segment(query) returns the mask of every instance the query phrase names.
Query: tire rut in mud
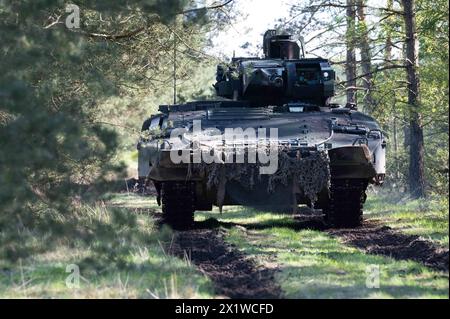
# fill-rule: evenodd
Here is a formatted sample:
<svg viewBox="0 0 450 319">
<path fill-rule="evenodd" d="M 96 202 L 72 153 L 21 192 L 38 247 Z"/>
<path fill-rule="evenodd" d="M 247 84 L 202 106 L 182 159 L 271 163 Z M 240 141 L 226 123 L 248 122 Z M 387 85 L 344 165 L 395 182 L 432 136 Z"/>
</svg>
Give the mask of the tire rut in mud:
<svg viewBox="0 0 450 319">
<path fill-rule="evenodd" d="M 275 283 L 274 276 L 276 269 L 271 269 L 259 266 L 252 260 L 239 251 L 234 247 L 224 241 L 224 231 L 217 229 L 195 229 L 188 231 L 177 232 L 174 239 L 170 252 L 174 255 L 184 258 L 188 258 L 203 272 L 214 282 L 216 294 L 231 298 L 245 298 L 252 299 L 259 298 L 264 299 L 279 298 L 281 293 L 280 287 Z"/>
<path fill-rule="evenodd" d="M 399 260 L 413 260 L 421 263 L 430 268 L 441 271 L 449 271 L 449 250 L 443 247 L 439 247 L 430 241 L 422 239 L 418 236 L 399 233 L 388 226 L 384 226 L 374 222 L 365 221 L 362 226 L 352 229 L 330 229 L 326 232 L 334 236 L 340 237 L 344 243 L 362 249 L 367 253 L 387 256 Z"/>
</svg>

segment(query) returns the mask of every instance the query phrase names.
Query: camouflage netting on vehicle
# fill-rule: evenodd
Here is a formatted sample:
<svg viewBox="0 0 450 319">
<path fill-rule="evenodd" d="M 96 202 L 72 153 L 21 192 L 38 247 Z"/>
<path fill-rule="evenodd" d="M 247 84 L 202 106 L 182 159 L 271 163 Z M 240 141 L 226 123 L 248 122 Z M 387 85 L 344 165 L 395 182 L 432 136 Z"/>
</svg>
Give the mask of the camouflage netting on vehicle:
<svg viewBox="0 0 450 319">
<path fill-rule="evenodd" d="M 274 174 L 268 175 L 267 192 L 269 194 L 274 192 L 277 185 L 282 185 L 286 187 L 291 187 L 293 194 L 301 194 L 307 197 L 313 205 L 317 198 L 318 193 L 325 188 L 329 188 L 330 178 L 329 158 L 327 153 L 322 151 L 313 152 L 309 155 L 301 158 L 297 157 L 290 157 L 286 152 L 282 151 L 278 155 L 278 169 Z M 246 189 L 251 190 L 262 177 L 259 172 L 262 165 L 258 163 L 254 164 L 244 163 L 213 163 L 209 164 L 203 162 L 190 165 L 190 173 L 198 174 L 207 178 L 207 185 L 208 189 L 217 189 L 216 200 L 221 211 L 225 196 L 226 186 L 227 182 L 236 181 Z"/>
</svg>

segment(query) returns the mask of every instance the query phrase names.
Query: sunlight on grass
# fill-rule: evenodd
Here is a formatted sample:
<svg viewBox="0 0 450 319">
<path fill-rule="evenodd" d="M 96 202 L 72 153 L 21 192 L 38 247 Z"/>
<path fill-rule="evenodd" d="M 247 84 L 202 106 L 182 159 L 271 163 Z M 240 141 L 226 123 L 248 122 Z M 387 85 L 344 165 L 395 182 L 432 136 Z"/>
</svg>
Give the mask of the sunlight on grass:
<svg viewBox="0 0 450 319">
<path fill-rule="evenodd" d="M 173 233 L 168 227 L 155 227 L 154 220 L 160 210 L 153 196 L 140 196 L 132 193 L 106 194 L 99 203 L 79 207 L 77 219 L 83 236 L 55 243 L 55 248 L 13 264 L 0 260 L 0 298 L 215 298 L 212 282 L 188 261 L 168 255 L 166 250 L 172 239 Z M 286 298 L 448 298 L 448 274 L 434 271 L 413 261 L 397 261 L 387 257 L 366 254 L 355 248 L 349 247 L 325 232 L 301 228 L 291 215 L 266 212 L 250 208 L 233 206 L 225 207 L 222 215 L 216 210 L 196 213 L 196 220 L 201 221 L 213 218 L 229 224 L 226 239 L 259 263 L 269 268 L 277 267 L 276 279 Z M 366 218 L 380 221 L 406 233 L 416 234 L 448 246 L 448 211 L 443 200 L 431 200 L 425 203 L 417 201 L 394 202 L 380 197 L 370 196 L 366 205 Z M 79 266 L 81 278 L 78 288 L 68 287 L 65 282 L 70 274 L 65 267 L 72 264 Z M 368 268 L 372 265 L 378 265 L 380 270 L 380 288 L 367 288 Z M 40 245 L 36 237 L 35 247 Z"/>
<path fill-rule="evenodd" d="M 379 220 L 391 227 L 408 234 L 417 235 L 436 242 L 448 248 L 449 246 L 449 205 L 448 198 L 429 198 L 425 200 L 410 200 L 399 197 L 382 195 L 374 196 L 376 195 L 370 194 L 365 205 L 365 217 L 369 220 Z"/>
<path fill-rule="evenodd" d="M 134 208 L 147 209 L 157 209 L 159 208 L 157 204 L 155 196 L 139 196 L 131 192 L 126 193 L 111 194 L 105 195 L 105 200 L 107 200 L 108 204 L 112 206 L 125 208 L 130 209 Z"/>
<path fill-rule="evenodd" d="M 259 213 L 255 210 L 243 208 L 230 207 L 221 215 L 214 211 L 210 213 L 206 212 L 199 214 L 198 219 L 217 218 L 223 222 L 234 222 L 243 225 L 248 229 L 232 228 L 228 231 L 227 240 L 249 255 L 253 257 L 260 263 L 270 267 L 278 265 L 280 271 L 276 274 L 276 279 L 280 285 L 286 298 L 448 298 L 448 274 L 433 271 L 413 261 L 397 261 L 387 257 L 365 254 L 357 249 L 343 245 L 339 240 L 322 231 L 308 230 L 295 230 L 297 222 L 288 216 L 268 213 Z M 367 269 L 372 265 L 378 265 L 380 270 L 380 288 L 367 288 L 366 283 L 368 276 Z"/>
<path fill-rule="evenodd" d="M 56 244 L 56 248 L 13 264 L 5 261 L 0 262 L 0 298 L 210 298 L 214 296 L 211 281 L 188 261 L 168 255 L 166 250 L 173 238 L 172 231 L 167 227 L 158 228 L 154 226 L 153 217 L 147 213 L 156 205 L 155 199 L 126 194 L 119 194 L 111 197 L 107 206 L 101 203 L 94 206 L 85 206 L 81 208 L 78 216 L 80 228 L 88 232 L 99 221 L 103 226 L 89 236 L 93 238 L 87 245 L 82 237 L 71 240 L 64 240 Z M 66 285 L 66 281 L 71 272 L 68 265 L 76 265 L 80 272 L 79 288 Z M 110 206 L 125 214 L 118 217 L 110 210 Z M 133 216 L 132 221 L 121 220 L 127 216 Z"/>
<path fill-rule="evenodd" d="M 210 212 L 196 212 L 195 217 L 196 221 L 203 221 L 209 218 L 214 218 L 219 219 L 224 222 L 231 222 L 244 225 L 249 224 L 268 225 L 272 225 L 281 224 L 285 222 L 289 223 L 292 220 L 291 215 L 285 214 L 279 214 L 268 212 L 260 211 L 252 208 L 236 206 L 228 206 L 223 208 L 222 214 L 220 214 L 218 209 L 214 209 Z"/>
<path fill-rule="evenodd" d="M 12 270 L 0 280 L 0 298 L 7 298 L 212 298 L 212 289 L 208 278 L 198 273 L 190 266 L 180 259 L 165 256 L 155 250 L 151 252 L 152 258 L 138 262 L 134 270 L 121 271 L 116 269 L 104 269 L 98 273 L 80 266 L 81 277 L 79 287 L 68 287 L 65 282 L 69 274 L 66 270 L 67 265 L 79 262 L 79 260 L 70 258 L 64 262 L 58 260 L 54 262 L 38 260 L 29 261 L 21 268 Z M 70 256 L 72 251 L 64 248 L 64 257 Z"/>
</svg>

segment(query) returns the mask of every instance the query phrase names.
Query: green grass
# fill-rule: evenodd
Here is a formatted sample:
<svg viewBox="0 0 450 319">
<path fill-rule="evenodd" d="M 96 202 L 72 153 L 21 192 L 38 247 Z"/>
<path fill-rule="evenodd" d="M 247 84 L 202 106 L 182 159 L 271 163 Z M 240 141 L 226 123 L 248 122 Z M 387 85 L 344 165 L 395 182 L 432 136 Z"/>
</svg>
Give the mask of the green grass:
<svg viewBox="0 0 450 319">
<path fill-rule="evenodd" d="M 168 255 L 165 247 L 170 244 L 174 234 L 168 227 L 156 228 L 153 219 L 160 211 L 154 197 L 137 196 L 130 193 L 106 195 L 94 205 L 81 205 L 77 220 L 86 237 L 62 239 L 47 251 L 13 263 L 0 259 L 0 298 L 216 298 L 211 281 L 188 261 Z M 217 211 L 196 213 L 196 221 L 215 218 L 228 223 L 226 239 L 263 266 L 279 268 L 276 277 L 285 298 L 449 298 L 448 273 L 437 272 L 412 261 L 399 261 L 387 257 L 371 255 L 346 245 L 323 231 L 299 229 L 298 224 L 290 215 L 258 211 L 254 209 L 238 207 L 225 207 L 222 215 Z M 448 247 L 448 200 L 431 199 L 426 202 L 390 199 L 384 196 L 370 195 L 366 204 L 366 218 L 376 220 L 409 234 L 416 234 Z M 380 288 L 366 288 L 367 269 L 373 265 L 380 266 Z M 66 267 L 72 264 L 79 265 L 81 277 L 79 287 L 68 287 L 65 282 L 70 273 L 66 272 Z M 33 245 L 39 246 L 39 237 L 35 237 Z"/>
<path fill-rule="evenodd" d="M 387 195 L 377 195 L 371 194 L 368 199 L 365 205 L 365 217 L 369 220 L 375 220 L 380 221 L 396 229 L 408 234 L 418 235 L 448 248 L 449 246 L 449 205 L 448 198 L 436 198 L 432 197 L 424 200 L 410 200 L 399 196 Z"/>
<path fill-rule="evenodd" d="M 189 261 L 167 255 L 166 248 L 172 239 L 172 231 L 168 228 L 157 229 L 149 213 L 156 204 L 154 199 L 125 194 L 108 196 L 108 206 L 99 203 L 95 206 L 84 206 L 80 208 L 79 224 L 82 229 L 93 230 L 93 239 L 87 242 L 83 238 L 65 239 L 55 245 L 51 250 L 14 263 L 0 260 L 0 298 L 210 298 L 214 296 L 211 281 L 196 269 Z M 67 286 L 66 280 L 70 274 L 70 269 L 65 268 L 73 264 L 78 265 L 80 273 L 79 287 Z M 136 216 L 130 221 L 118 219 L 128 215 Z M 124 214 L 117 217 L 118 211 Z"/>
<path fill-rule="evenodd" d="M 255 258 L 259 263 L 269 267 L 278 267 L 280 271 L 275 276 L 282 289 L 284 297 L 289 298 L 448 298 L 449 287 L 448 274 L 434 271 L 412 261 L 399 261 L 386 257 L 366 254 L 355 248 L 346 246 L 336 238 L 329 236 L 326 232 L 311 230 L 296 230 L 296 222 L 287 215 L 263 213 L 251 209 L 232 207 L 228 207 L 221 216 L 216 211 L 199 213 L 196 219 L 201 220 L 212 218 L 216 218 L 223 222 L 231 222 L 240 224 L 245 227 L 234 227 L 229 230 L 227 240 L 236 246 L 246 254 Z M 366 283 L 368 277 L 367 270 L 373 265 L 377 265 L 380 270 L 380 288 L 367 288 Z"/>
</svg>

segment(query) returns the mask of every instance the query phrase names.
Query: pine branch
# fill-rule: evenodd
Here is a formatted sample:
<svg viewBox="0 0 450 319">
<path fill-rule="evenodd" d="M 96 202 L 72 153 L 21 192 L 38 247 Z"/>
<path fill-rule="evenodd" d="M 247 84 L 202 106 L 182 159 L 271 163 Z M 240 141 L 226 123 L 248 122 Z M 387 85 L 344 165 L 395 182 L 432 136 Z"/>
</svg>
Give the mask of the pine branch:
<svg viewBox="0 0 450 319">
<path fill-rule="evenodd" d="M 181 12 L 178 14 L 185 14 L 193 12 L 201 11 L 205 10 L 209 10 L 218 9 L 224 7 L 229 4 L 235 0 L 229 0 L 221 4 L 210 6 L 205 6 L 207 7 L 189 9 Z"/>
<path fill-rule="evenodd" d="M 378 68 L 370 72 L 360 75 L 348 80 L 339 82 L 336 84 L 341 85 L 346 84 L 346 83 L 354 81 L 358 79 L 366 77 L 370 75 L 385 71 L 391 69 L 395 69 L 406 68 L 406 65 L 388 65 L 390 66 L 386 66 Z"/>
</svg>

